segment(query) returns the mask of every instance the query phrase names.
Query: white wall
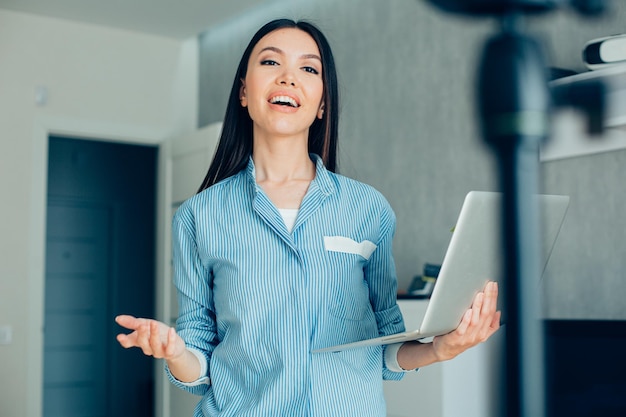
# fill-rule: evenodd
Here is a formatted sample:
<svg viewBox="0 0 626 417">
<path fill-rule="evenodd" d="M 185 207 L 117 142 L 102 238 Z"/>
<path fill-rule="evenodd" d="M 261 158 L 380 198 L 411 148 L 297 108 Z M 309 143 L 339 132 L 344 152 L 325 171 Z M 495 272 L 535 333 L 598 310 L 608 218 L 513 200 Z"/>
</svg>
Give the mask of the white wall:
<svg viewBox="0 0 626 417">
<path fill-rule="evenodd" d="M 156 144 L 196 129 L 197 43 L 195 39 L 179 42 L 170 39 L 0 10 L 0 189 L 2 196 L 0 207 L 0 326 L 12 326 L 12 344 L 0 346 L 0 415 L 4 417 L 37 417 L 41 415 L 43 298 L 47 137 L 50 133 L 92 138 Z M 36 86 L 46 87 L 48 98 L 46 105 L 35 104 Z"/>
</svg>

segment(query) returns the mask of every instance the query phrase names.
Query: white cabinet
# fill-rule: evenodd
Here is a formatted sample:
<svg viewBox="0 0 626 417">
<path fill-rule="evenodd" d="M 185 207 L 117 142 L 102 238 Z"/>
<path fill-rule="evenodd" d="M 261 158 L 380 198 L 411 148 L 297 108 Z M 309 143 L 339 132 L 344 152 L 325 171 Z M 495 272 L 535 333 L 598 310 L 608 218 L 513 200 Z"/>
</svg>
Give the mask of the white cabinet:
<svg viewBox="0 0 626 417">
<path fill-rule="evenodd" d="M 450 361 L 434 364 L 411 373 L 406 374 L 402 381 L 385 381 L 384 387 L 387 404 L 387 417 L 496 417 L 499 366 L 501 362 L 500 355 L 500 347 L 503 342 L 503 328 L 485 343 L 469 350 Z M 417 327 L 425 312 L 427 300 L 398 300 L 407 329 Z"/>
</svg>

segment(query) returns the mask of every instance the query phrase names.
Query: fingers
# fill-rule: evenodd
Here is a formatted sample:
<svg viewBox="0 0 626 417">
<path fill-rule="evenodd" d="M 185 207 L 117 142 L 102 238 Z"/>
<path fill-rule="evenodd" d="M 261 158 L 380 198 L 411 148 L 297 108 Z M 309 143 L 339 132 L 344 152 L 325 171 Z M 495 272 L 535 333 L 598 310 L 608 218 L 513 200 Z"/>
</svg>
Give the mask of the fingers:
<svg viewBox="0 0 626 417">
<path fill-rule="evenodd" d="M 164 326 L 160 326 L 159 323 L 155 321 L 151 321 L 150 326 L 150 342 L 149 347 L 151 351 L 151 355 L 157 358 L 167 358 L 172 356 L 175 348 L 175 331 L 172 327 Z"/>
<path fill-rule="evenodd" d="M 481 320 L 479 324 L 478 335 L 479 340 L 482 341 L 486 340 L 490 336 L 494 315 L 496 314 L 497 298 L 498 291 L 496 282 L 489 282 L 485 288 L 481 312 Z"/>
<path fill-rule="evenodd" d="M 490 335 L 491 335 L 497 331 L 500 327 L 501 311 L 497 311 L 494 315 L 490 328 Z"/>
<path fill-rule="evenodd" d="M 465 336 L 469 344 L 475 344 L 486 340 L 493 332 L 499 328 L 500 312 L 496 312 L 498 289 L 496 282 L 489 282 L 486 286 L 483 292 L 479 292 L 475 297 L 471 308 L 467 310 L 460 323 L 456 331 L 461 336 Z"/>
<path fill-rule="evenodd" d="M 170 358 L 174 356 L 176 352 L 176 333 L 174 328 L 170 327 L 168 331 L 167 338 L 167 343 L 165 347 L 165 357 Z"/>
<path fill-rule="evenodd" d="M 481 342 L 486 340 L 492 332 L 491 329 L 496 312 L 498 288 L 496 282 L 489 282 L 486 286 L 482 294 L 476 297 L 475 305 L 472 306 L 475 310 L 472 323 L 475 327 L 477 342 Z"/>
<path fill-rule="evenodd" d="M 142 324 L 140 334 L 143 336 L 139 338 L 139 346 L 145 355 L 152 356 L 156 358 L 164 358 L 164 346 L 166 342 L 166 335 L 164 335 L 157 321 L 153 320 L 149 320 Z"/>
<path fill-rule="evenodd" d="M 489 282 L 486 286 L 483 292 L 483 298 L 482 309 L 481 313 L 485 315 L 490 315 L 495 313 L 495 309 L 496 301 L 494 298 L 494 293 L 497 297 L 497 283 L 493 282 Z"/>
<path fill-rule="evenodd" d="M 141 324 L 139 331 L 140 337 L 138 338 L 139 346 L 142 350 L 144 354 L 149 356 L 153 356 L 153 350 L 151 346 L 152 334 L 151 330 L 152 324 L 148 321 Z"/>
<path fill-rule="evenodd" d="M 121 315 L 116 317 L 115 321 L 121 326 L 134 331 L 129 334 L 121 334 L 117 335 L 117 339 L 123 348 L 129 348 L 136 347 L 140 348 L 145 355 L 152 356 L 156 358 L 164 358 L 171 357 L 176 351 L 177 336 L 175 330 L 165 324 L 155 320 L 150 319 L 136 318 L 132 316 L 125 315 Z"/>
<path fill-rule="evenodd" d="M 433 345 L 436 351 L 437 357 L 448 359 L 452 358 L 466 350 L 485 341 L 499 329 L 501 312 L 496 311 L 498 291 L 497 283 L 493 282 L 489 282 L 485 287 L 484 291 L 478 293 L 475 297 L 471 307 L 464 314 L 456 330 L 448 334 L 438 337 L 433 340 Z"/>
<path fill-rule="evenodd" d="M 139 335 L 137 331 L 140 327 L 142 321 L 132 316 L 126 315 L 120 315 L 115 318 L 115 321 L 121 326 L 127 329 L 134 330 L 131 334 L 118 334 L 117 337 L 118 342 L 125 348 L 138 347 L 138 337 Z"/>
<path fill-rule="evenodd" d="M 149 334 L 148 340 L 148 344 L 144 352 L 145 354 L 149 354 L 156 357 L 162 357 L 163 348 L 163 344 L 157 323 L 154 321 L 149 322 L 148 330 Z"/>
<path fill-rule="evenodd" d="M 471 323 L 474 326 L 480 326 L 482 314 L 483 314 L 483 307 L 485 304 L 485 292 L 481 292 L 476 295 L 471 310 L 472 310 Z"/>
<path fill-rule="evenodd" d="M 138 326 L 142 323 L 142 320 L 130 315 L 118 315 L 115 319 L 116 323 L 125 328 L 132 330 L 136 330 Z"/>
<path fill-rule="evenodd" d="M 120 343 L 122 347 L 126 348 L 130 348 L 136 346 L 133 340 L 134 338 L 129 335 L 122 334 L 118 334 L 117 337 L 118 342 Z"/>
<path fill-rule="evenodd" d="M 495 282 L 489 295 L 492 300 L 492 304 L 490 306 L 490 311 L 493 311 L 491 322 L 489 325 L 489 336 L 499 329 L 501 316 L 501 311 L 497 311 L 498 286 Z"/>
<path fill-rule="evenodd" d="M 469 308 L 471 309 L 466 310 L 459 325 L 456 330 L 457 333 L 462 336 L 466 334 L 469 327 L 471 323 L 473 314 L 473 309 Z"/>
</svg>

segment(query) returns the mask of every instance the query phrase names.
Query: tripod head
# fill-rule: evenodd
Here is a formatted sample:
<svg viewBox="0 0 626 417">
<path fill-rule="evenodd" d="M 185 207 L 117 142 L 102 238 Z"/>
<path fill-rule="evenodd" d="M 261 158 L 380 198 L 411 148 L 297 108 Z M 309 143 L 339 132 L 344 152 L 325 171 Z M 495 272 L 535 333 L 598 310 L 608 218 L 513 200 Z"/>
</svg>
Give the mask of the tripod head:
<svg viewBox="0 0 626 417">
<path fill-rule="evenodd" d="M 494 17 L 500 20 L 502 33 L 495 35 L 486 45 L 480 70 L 480 99 L 479 106 L 485 139 L 489 143 L 494 141 L 494 126 L 503 125 L 502 120 L 497 121 L 498 113 L 510 113 L 530 114 L 524 110 L 529 110 L 535 113 L 549 113 L 552 107 L 576 107 L 588 116 L 588 131 L 595 134 L 602 133 L 604 110 L 605 86 L 600 80 L 570 87 L 563 87 L 549 91 L 547 84 L 547 71 L 544 64 L 540 46 L 531 38 L 520 32 L 520 26 L 516 23 L 525 15 L 534 15 L 548 12 L 563 6 L 569 6 L 581 15 L 590 16 L 599 15 L 605 11 L 608 0 L 428 0 L 434 5 L 444 11 L 473 17 Z M 529 123 L 538 126 L 545 123 L 538 120 Z M 510 93 L 502 95 L 502 91 Z"/>
</svg>

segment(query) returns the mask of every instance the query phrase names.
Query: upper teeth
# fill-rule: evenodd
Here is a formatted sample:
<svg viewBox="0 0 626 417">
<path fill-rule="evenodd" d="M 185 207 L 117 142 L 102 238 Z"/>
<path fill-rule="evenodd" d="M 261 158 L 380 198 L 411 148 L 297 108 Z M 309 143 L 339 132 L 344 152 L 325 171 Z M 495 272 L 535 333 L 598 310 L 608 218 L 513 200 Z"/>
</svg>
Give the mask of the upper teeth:
<svg viewBox="0 0 626 417">
<path fill-rule="evenodd" d="M 273 104 L 278 103 L 286 103 L 294 107 L 298 107 L 297 102 L 293 98 L 286 96 L 276 96 L 271 99 L 271 103 Z"/>
</svg>

